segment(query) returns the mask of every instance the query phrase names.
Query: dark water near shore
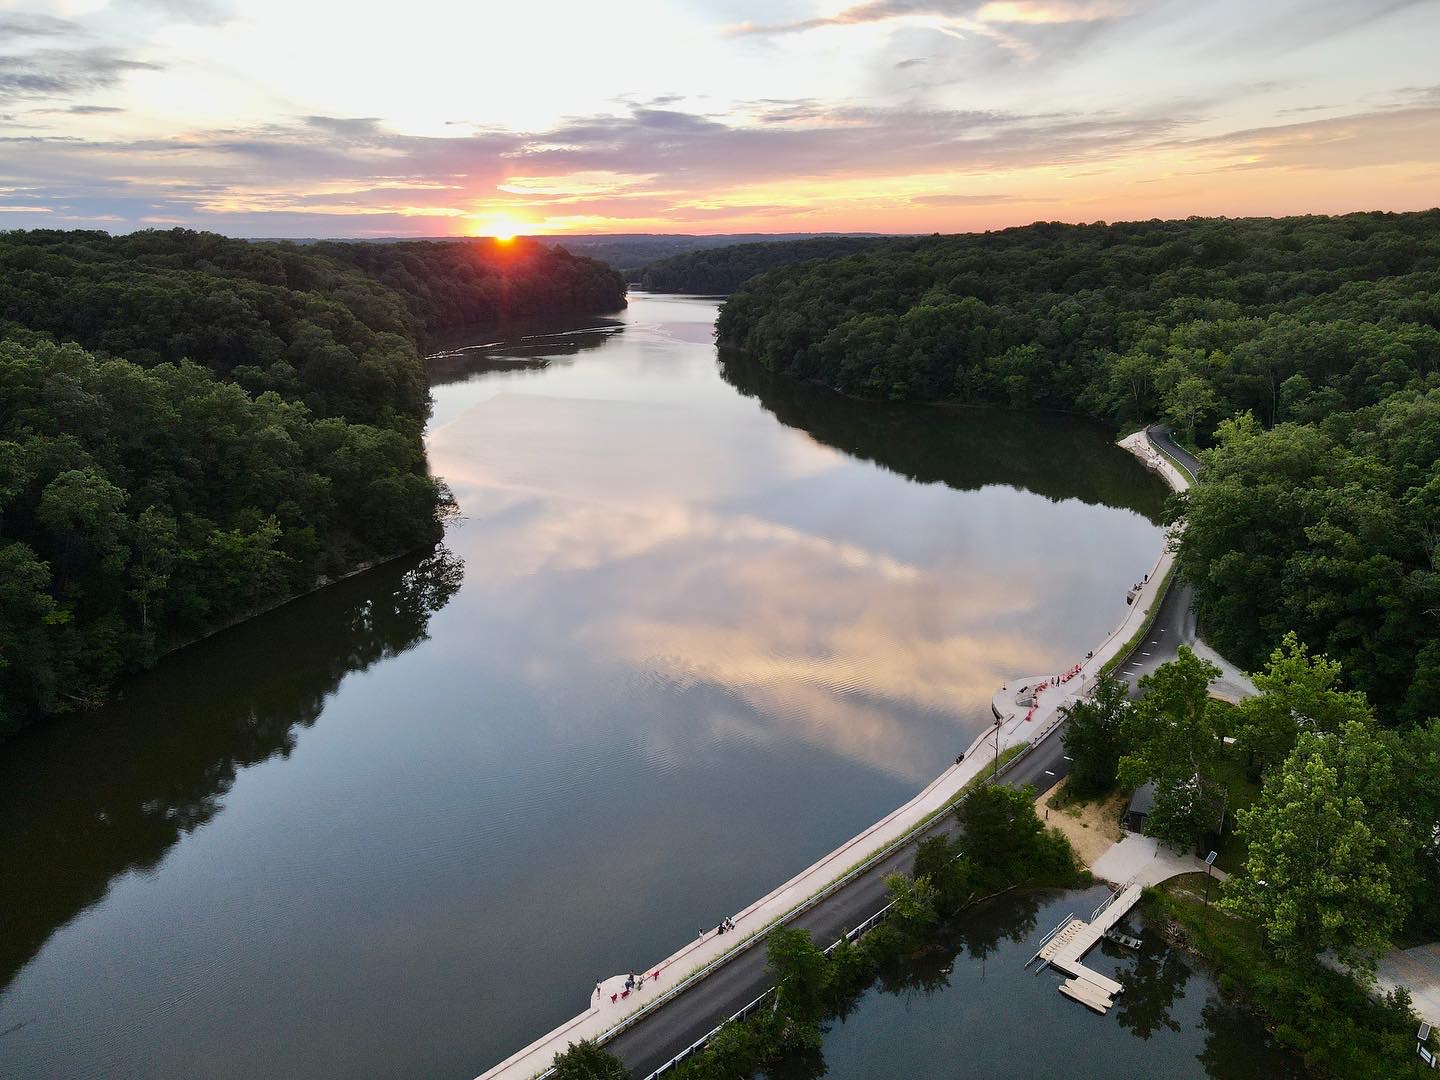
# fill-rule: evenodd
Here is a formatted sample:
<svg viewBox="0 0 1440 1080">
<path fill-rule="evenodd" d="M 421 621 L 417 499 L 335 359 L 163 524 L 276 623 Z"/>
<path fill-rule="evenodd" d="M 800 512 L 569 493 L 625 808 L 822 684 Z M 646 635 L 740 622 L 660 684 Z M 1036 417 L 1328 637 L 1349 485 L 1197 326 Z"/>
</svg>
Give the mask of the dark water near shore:
<svg viewBox="0 0 1440 1080">
<path fill-rule="evenodd" d="M 1009 676 L 1061 668 L 1100 640 L 1124 615 L 1124 590 L 1158 554 L 1163 488 L 1099 428 L 1072 418 L 1001 412 L 874 407 L 716 361 L 712 301 L 640 296 L 625 313 L 508 351 L 547 365 L 496 370 L 490 354 L 461 353 L 437 362 L 431 460 L 462 506 L 440 552 L 387 565 L 203 642 L 131 682 L 115 706 L 34 730 L 0 750 L 0 1076 L 17 1077 L 472 1076 L 585 1006 L 594 979 L 657 959 L 891 810 L 931 779 L 987 720 L 989 694 Z"/>
<path fill-rule="evenodd" d="M 1060 973 L 1025 966 L 1047 933 L 1071 913 L 1085 918 L 1109 893 L 1102 887 L 1082 890 L 1035 892 L 1004 896 L 971 910 L 942 947 L 894 965 L 846 1019 L 833 1025 L 823 1045 L 828 1080 L 867 1080 L 878 1077 L 952 1077 L 979 1075 L 1005 1080 L 1045 1076 L 1076 1078 L 1212 1077 L 1218 1080 L 1286 1080 L 1307 1075 L 1293 1056 L 1277 1043 L 1243 1004 L 1222 994 L 1213 979 L 1182 951 L 1167 946 L 1159 930 L 1133 911 L 1120 928 L 1142 938 L 1138 953 L 1104 941 L 1085 958 L 1088 967 L 1121 983 L 1124 989 L 1103 1018 L 1059 995 Z"/>
</svg>

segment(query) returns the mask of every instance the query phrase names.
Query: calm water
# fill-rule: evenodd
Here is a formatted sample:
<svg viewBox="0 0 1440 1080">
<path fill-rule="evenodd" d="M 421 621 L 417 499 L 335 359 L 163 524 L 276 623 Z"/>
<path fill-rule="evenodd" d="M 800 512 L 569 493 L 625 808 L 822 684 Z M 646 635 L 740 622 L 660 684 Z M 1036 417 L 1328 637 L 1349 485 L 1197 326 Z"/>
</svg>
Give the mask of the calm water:
<svg viewBox="0 0 1440 1080">
<path fill-rule="evenodd" d="M 0 749 L 0 1075 L 12 1077 L 472 1076 L 586 1005 L 595 978 L 656 960 L 892 809 L 939 772 L 987 720 L 989 694 L 1009 676 L 1057 668 L 1087 650 L 1123 617 L 1125 589 L 1156 557 L 1163 488 L 1101 430 L 1072 419 L 1000 412 L 875 408 L 716 361 L 712 301 L 640 296 L 625 314 L 501 352 L 550 359 L 545 368 L 494 370 L 493 356 L 471 351 L 437 362 L 431 458 L 462 506 L 442 551 L 360 576 L 183 652 L 127 686 L 123 700 L 101 713 L 50 725 Z"/>
<path fill-rule="evenodd" d="M 878 1077 L 943 1078 L 976 1075 L 975 1063 L 983 1063 L 983 1075 L 1001 1080 L 1045 1076 L 1115 1080 L 1204 1077 L 1220 1080 L 1284 1080 L 1308 1075 L 1241 1004 L 1221 994 L 1214 981 L 1133 914 L 1121 928 L 1142 938 L 1138 954 L 1104 942 L 1087 956 L 1085 964 L 1125 986 L 1114 1007 L 1104 1018 L 1061 997 L 1056 988 L 1063 979 L 1057 972 L 1024 970 L 1046 933 L 1069 914 L 1087 915 L 1109 893 L 1104 887 L 1080 891 L 1035 893 L 1003 897 L 971 911 L 945 946 L 894 966 L 826 1036 L 824 1051 L 828 1080 L 873 1080 Z"/>
</svg>

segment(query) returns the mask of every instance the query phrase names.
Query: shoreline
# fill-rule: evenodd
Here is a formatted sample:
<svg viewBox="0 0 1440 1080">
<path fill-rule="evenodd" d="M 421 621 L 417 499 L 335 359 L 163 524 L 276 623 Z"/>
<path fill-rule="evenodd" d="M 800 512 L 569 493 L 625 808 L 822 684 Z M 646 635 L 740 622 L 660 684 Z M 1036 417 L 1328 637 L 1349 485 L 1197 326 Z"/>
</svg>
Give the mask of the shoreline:
<svg viewBox="0 0 1440 1080">
<path fill-rule="evenodd" d="M 1128 644 L 1134 630 L 1160 604 L 1174 557 L 1167 539 L 1144 585 L 1121 622 L 1078 666 L 1078 673 L 1062 683 L 1027 715 L 1018 709 L 1001 716 L 1000 695 L 1009 692 L 1003 686 L 991 701 L 998 722 L 975 737 L 959 760 L 924 787 L 917 795 L 733 916 L 738 934 L 728 939 L 710 930 L 659 962 L 640 969 L 651 978 L 623 1004 L 591 996 L 589 1008 L 483 1072 L 476 1080 L 530 1080 L 549 1071 L 555 1056 L 573 1042 L 590 1039 L 602 1044 L 689 988 L 770 930 L 823 898 L 865 866 L 906 843 L 990 767 L 993 759 L 1016 747 L 1023 748 L 1010 760 L 1018 760 L 1060 725 L 1062 708 L 1087 693 L 1102 666 Z M 1190 482 L 1154 448 L 1144 428 L 1115 444 L 1139 458 L 1175 491 L 1187 490 Z"/>
</svg>

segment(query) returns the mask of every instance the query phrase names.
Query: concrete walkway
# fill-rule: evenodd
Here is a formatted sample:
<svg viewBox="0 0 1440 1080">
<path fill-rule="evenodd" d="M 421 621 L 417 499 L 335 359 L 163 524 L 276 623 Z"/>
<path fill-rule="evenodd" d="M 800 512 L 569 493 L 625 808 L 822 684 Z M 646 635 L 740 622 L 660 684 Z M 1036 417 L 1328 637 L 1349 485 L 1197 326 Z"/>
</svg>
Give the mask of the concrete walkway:
<svg viewBox="0 0 1440 1080">
<path fill-rule="evenodd" d="M 1050 676 L 1057 684 L 1042 692 L 1033 711 L 1015 706 L 969 745 L 960 764 L 952 765 L 910 801 L 732 917 L 736 930 L 721 935 L 712 930 L 676 950 L 668 957 L 636 970 L 649 976 L 643 987 L 611 1003 L 613 977 L 596 996 L 592 987 L 577 989 L 577 998 L 590 991 L 586 1010 L 487 1071 L 477 1080 L 528 1080 L 548 1070 L 557 1054 L 580 1040 L 605 1040 L 715 967 L 747 939 L 765 931 L 804 906 L 869 858 L 897 843 L 954 799 L 965 785 L 990 767 L 995 756 L 1014 746 L 1037 741 L 1061 722 L 1060 707 L 1076 700 L 1108 660 L 1119 654 L 1147 617 L 1174 558 L 1167 548 L 1161 553 L 1123 620 L 1087 660 L 1077 660 L 1075 673 L 1062 683 L 1060 672 Z M 1188 479 L 1152 448 L 1144 432 L 1137 432 L 1119 444 L 1138 456 L 1177 490 L 1188 488 Z M 1046 680 L 1041 676 L 1008 684 L 1017 686 Z"/>
<path fill-rule="evenodd" d="M 1440 1028 L 1440 942 L 1404 950 L 1392 950 L 1381 957 L 1377 969 L 1376 982 L 1381 991 L 1389 992 L 1402 985 L 1410 992 L 1416 1013 L 1433 1027 Z"/>
<path fill-rule="evenodd" d="M 1178 854 L 1161 845 L 1155 838 L 1132 833 L 1105 851 L 1091 868 L 1095 875 L 1114 884 L 1134 882 L 1142 886 L 1151 886 L 1178 875 L 1189 873 L 1206 873 L 1205 862 L 1191 854 Z M 1210 873 L 1218 881 L 1224 881 L 1229 875 L 1213 866 Z"/>
</svg>

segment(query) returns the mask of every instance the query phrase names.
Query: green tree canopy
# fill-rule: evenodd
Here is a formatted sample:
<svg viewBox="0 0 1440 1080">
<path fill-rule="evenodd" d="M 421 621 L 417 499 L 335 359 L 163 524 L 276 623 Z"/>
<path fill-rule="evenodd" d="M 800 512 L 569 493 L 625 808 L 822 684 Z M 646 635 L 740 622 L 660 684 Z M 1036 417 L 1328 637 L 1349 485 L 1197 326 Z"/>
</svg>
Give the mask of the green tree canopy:
<svg viewBox="0 0 1440 1080">
<path fill-rule="evenodd" d="M 1123 725 L 1130 707 L 1125 683 L 1106 673 L 1099 678 L 1091 696 L 1066 707 L 1062 737 L 1071 766 L 1067 788 L 1083 798 L 1099 794 L 1113 788 L 1118 776 Z"/>
<path fill-rule="evenodd" d="M 1119 762 L 1119 779 L 1127 788 L 1153 782 L 1156 802 L 1147 822 L 1147 832 L 1178 850 L 1192 846 L 1204 830 L 1217 828 L 1220 806 L 1214 770 L 1223 744 L 1208 699 L 1208 686 L 1219 674 L 1218 667 L 1196 656 L 1189 647 L 1180 646 L 1177 658 L 1140 680 L 1141 700 L 1123 716 L 1122 729 L 1125 751 Z"/>
<path fill-rule="evenodd" d="M 584 1040 L 577 1043 L 571 1043 L 566 1050 L 556 1056 L 551 1075 L 555 1080 L 629 1080 L 630 1074 L 619 1059 L 610 1054 L 593 1041 Z"/>
<path fill-rule="evenodd" d="M 1225 906 L 1258 922 L 1276 947 L 1290 957 L 1309 961 L 1328 951 L 1358 972 L 1372 970 L 1377 953 L 1386 948 L 1405 916 L 1416 841 L 1413 821 L 1404 811 L 1397 781 L 1392 743 L 1363 721 L 1349 721 L 1336 732 L 1303 732 L 1278 773 L 1267 781 L 1258 804 L 1237 814 L 1239 834 L 1249 846 L 1245 871 L 1227 882 Z"/>
<path fill-rule="evenodd" d="M 1272 653 L 1266 668 L 1252 676 L 1260 695 L 1245 700 L 1239 707 L 1238 745 L 1267 763 L 1277 762 L 1288 755 L 1301 731 L 1336 732 L 1350 722 L 1372 723 L 1374 717 L 1363 692 L 1341 690 L 1341 665 L 1322 655 L 1312 655 L 1292 630 Z"/>
</svg>

